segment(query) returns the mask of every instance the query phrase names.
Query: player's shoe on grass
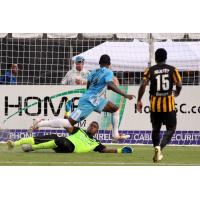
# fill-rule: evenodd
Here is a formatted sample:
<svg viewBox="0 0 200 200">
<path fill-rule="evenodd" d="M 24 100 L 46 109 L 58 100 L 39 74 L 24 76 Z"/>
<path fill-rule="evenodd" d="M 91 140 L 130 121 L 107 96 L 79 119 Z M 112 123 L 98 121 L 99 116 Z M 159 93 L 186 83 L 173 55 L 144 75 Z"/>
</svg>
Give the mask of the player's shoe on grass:
<svg viewBox="0 0 200 200">
<path fill-rule="evenodd" d="M 38 124 L 38 123 L 42 121 L 42 119 L 40 118 L 38 118 L 33 121 L 33 125 L 29 128 L 29 131 L 38 130 L 39 129 Z"/>
<path fill-rule="evenodd" d="M 10 140 L 8 140 L 6 144 L 7 144 L 8 149 L 11 150 L 14 148 L 14 142 Z"/>
<path fill-rule="evenodd" d="M 127 139 L 130 138 L 130 135 L 122 134 L 120 134 L 116 137 L 112 137 L 112 142 L 115 143 L 121 140 Z"/>
<path fill-rule="evenodd" d="M 33 151 L 31 144 L 23 144 L 21 147 L 21 148 L 24 152 L 28 152 Z"/>
<path fill-rule="evenodd" d="M 163 158 L 163 157 L 160 146 L 156 146 L 154 149 L 155 153 L 153 158 L 153 162 L 158 162 L 162 160 Z"/>
</svg>

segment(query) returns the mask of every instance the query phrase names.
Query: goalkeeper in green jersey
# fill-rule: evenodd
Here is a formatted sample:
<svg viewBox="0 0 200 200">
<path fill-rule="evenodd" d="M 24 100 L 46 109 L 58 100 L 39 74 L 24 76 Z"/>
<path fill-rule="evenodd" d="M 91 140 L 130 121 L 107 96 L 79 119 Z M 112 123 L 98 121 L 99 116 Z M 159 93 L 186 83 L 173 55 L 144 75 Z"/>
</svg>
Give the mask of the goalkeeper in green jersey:
<svg viewBox="0 0 200 200">
<path fill-rule="evenodd" d="M 109 148 L 100 143 L 94 136 L 98 131 L 99 129 L 99 125 L 97 122 L 93 121 L 89 126 L 86 131 L 81 128 L 77 127 L 72 127 L 67 129 L 67 131 L 71 134 L 67 137 L 59 137 L 55 134 L 43 136 L 35 137 L 23 138 L 19 140 L 14 142 L 10 140 L 6 142 L 9 149 L 13 149 L 15 147 L 21 146 L 22 150 L 25 152 L 33 151 L 43 149 L 52 149 L 57 153 L 85 153 L 93 151 L 104 153 L 132 153 L 133 151 L 131 147 L 127 146 L 120 148 Z"/>
</svg>

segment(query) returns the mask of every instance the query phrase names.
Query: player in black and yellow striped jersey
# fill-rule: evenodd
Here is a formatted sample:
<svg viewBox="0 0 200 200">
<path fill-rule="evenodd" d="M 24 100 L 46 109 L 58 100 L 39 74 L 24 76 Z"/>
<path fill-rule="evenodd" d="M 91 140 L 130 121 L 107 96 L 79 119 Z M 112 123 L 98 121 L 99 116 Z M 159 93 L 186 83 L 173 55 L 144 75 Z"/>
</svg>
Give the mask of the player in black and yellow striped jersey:
<svg viewBox="0 0 200 200">
<path fill-rule="evenodd" d="M 181 81 L 181 78 L 179 73 L 177 69 L 169 65 L 164 64 L 160 65 L 155 65 L 146 69 L 144 73 L 143 81 L 144 80 L 149 81 L 149 79 L 151 83 L 150 88 L 150 103 L 151 111 L 154 112 L 171 112 L 175 110 L 174 95 L 173 97 L 172 91 L 173 89 L 173 85 Z"/>
<path fill-rule="evenodd" d="M 139 89 L 138 94 L 137 108 L 141 113 L 142 109 L 142 102 L 141 100 L 145 91 L 145 89 L 150 81 L 150 101 L 151 121 L 153 130 L 152 133 L 152 140 L 155 150 L 155 154 L 152 161 L 157 162 L 162 160 L 163 156 L 161 150 L 170 142 L 173 135 L 175 133 L 177 121 L 176 118 L 175 104 L 174 97 L 177 97 L 180 93 L 182 86 L 181 77 L 177 69 L 174 67 L 166 64 L 167 54 L 166 50 L 162 48 L 156 50 L 155 55 L 155 60 L 157 64 L 146 69 L 144 72 L 143 80 Z M 161 142 L 160 141 L 160 131 L 162 124 L 166 125 L 166 131 Z M 173 86 L 176 85 L 176 89 L 177 90 L 173 91 Z"/>
</svg>

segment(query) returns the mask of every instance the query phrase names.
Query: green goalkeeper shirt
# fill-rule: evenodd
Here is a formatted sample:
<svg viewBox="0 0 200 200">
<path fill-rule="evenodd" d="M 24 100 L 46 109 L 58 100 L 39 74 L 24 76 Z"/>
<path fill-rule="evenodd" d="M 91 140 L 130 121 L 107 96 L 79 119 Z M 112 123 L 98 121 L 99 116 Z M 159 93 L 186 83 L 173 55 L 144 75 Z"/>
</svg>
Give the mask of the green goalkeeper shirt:
<svg viewBox="0 0 200 200">
<path fill-rule="evenodd" d="M 82 129 L 77 127 L 71 134 L 71 135 L 66 138 L 71 141 L 74 145 L 74 152 L 77 153 L 84 153 L 94 151 L 102 152 L 102 150 L 106 147 L 99 142 L 101 141 L 99 141 L 91 135 Z"/>
</svg>

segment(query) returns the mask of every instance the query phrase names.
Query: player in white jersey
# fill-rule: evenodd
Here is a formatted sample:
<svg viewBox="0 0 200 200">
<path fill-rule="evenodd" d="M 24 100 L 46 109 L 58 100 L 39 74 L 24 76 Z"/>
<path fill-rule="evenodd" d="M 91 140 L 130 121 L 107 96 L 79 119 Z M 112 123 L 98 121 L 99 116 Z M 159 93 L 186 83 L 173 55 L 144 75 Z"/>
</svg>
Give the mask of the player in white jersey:
<svg viewBox="0 0 200 200">
<path fill-rule="evenodd" d="M 119 117 L 119 108 L 112 102 L 102 97 L 102 95 L 107 88 L 121 95 L 130 100 L 133 100 L 134 95 L 127 94 L 120 90 L 113 82 L 113 73 L 110 69 L 111 62 L 109 56 L 105 54 L 101 56 L 99 62 L 101 68 L 94 70 L 89 74 L 88 79 L 87 86 L 87 90 L 79 100 L 78 107 L 73 111 L 68 119 L 63 119 L 45 120 L 41 121 L 37 119 L 32 128 L 35 129 L 41 127 L 67 128 L 70 127 L 86 118 L 94 111 L 100 113 L 103 111 L 106 112 L 112 113 L 113 130 L 112 135 L 115 140 L 122 139 L 126 139 L 130 137 L 127 135 L 120 135 L 118 131 Z"/>
</svg>

